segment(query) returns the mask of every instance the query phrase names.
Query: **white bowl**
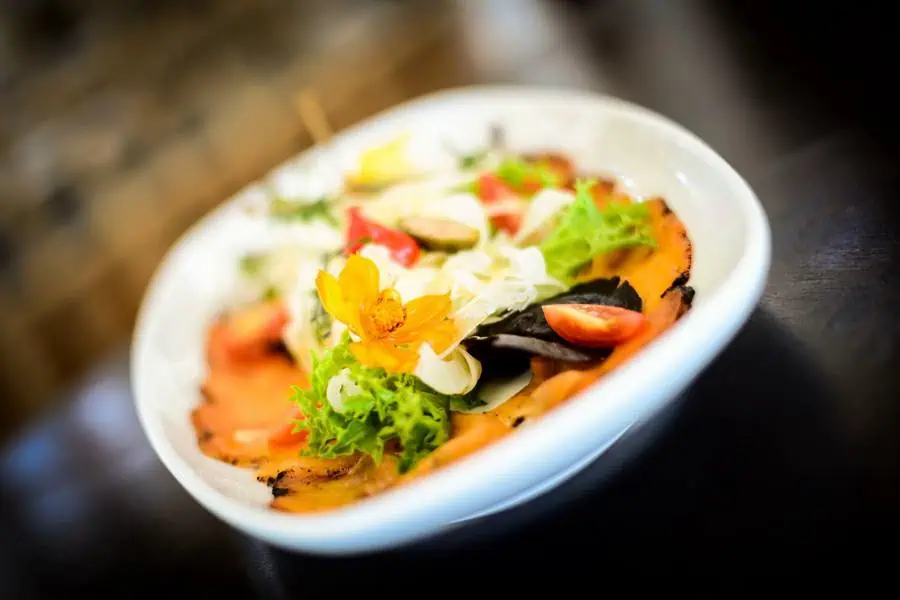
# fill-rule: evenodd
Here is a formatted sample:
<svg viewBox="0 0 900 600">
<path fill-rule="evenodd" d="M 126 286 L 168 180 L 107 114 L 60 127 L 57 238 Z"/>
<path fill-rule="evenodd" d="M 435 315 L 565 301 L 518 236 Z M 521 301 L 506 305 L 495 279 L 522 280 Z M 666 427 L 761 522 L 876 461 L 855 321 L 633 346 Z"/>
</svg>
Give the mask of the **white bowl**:
<svg viewBox="0 0 900 600">
<path fill-rule="evenodd" d="M 326 147 L 307 151 L 284 169 L 304 169 L 310 174 L 297 185 L 326 188 L 339 184 L 341 171 L 349 169 L 362 149 L 403 132 L 411 133 L 411 147 L 418 163 L 433 168 L 452 160 L 446 153 L 447 142 L 461 149 L 475 149 L 484 143 L 490 124 L 503 125 L 509 147 L 518 150 L 558 149 L 572 157 L 581 169 L 617 176 L 638 197 L 662 195 L 685 223 L 695 248 L 691 284 L 697 292 L 692 311 L 629 362 L 552 413 L 474 455 L 410 485 L 333 512 L 310 516 L 283 514 L 268 508 L 269 490 L 255 480 L 252 473 L 205 457 L 198 449 L 188 415 L 199 400 L 205 328 L 234 286 L 234 262 L 253 240 L 242 205 L 259 192 L 252 186 L 202 220 L 169 252 L 147 291 L 132 346 L 132 376 L 139 417 L 153 448 L 177 480 L 201 505 L 239 530 L 285 549 L 334 554 L 377 550 L 428 536 L 459 521 L 505 508 L 551 489 L 584 467 L 632 427 L 646 421 L 676 397 L 736 334 L 760 299 L 770 262 L 770 235 L 766 216 L 749 186 L 722 158 L 687 130 L 645 109 L 614 99 L 581 92 L 511 87 L 473 87 L 437 93 L 400 105 L 338 135 Z"/>
</svg>

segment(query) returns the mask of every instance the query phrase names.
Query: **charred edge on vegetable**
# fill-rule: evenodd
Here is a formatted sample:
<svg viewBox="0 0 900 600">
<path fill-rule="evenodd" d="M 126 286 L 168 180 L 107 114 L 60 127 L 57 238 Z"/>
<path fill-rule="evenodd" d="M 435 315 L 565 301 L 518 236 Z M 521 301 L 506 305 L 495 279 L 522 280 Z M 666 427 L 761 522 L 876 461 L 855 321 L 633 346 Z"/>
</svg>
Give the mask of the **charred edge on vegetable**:
<svg viewBox="0 0 900 600">
<path fill-rule="evenodd" d="M 322 479 L 329 480 L 334 480 L 339 479 L 348 474 L 356 465 L 349 467 L 345 467 L 327 470 L 324 475 Z"/>
<path fill-rule="evenodd" d="M 685 286 L 689 280 L 691 274 L 687 271 L 680 274 L 664 292 L 660 294 L 660 298 L 664 297 L 667 294 L 671 291 L 677 288 Z M 691 298 L 693 295 L 693 290 L 691 290 Z"/>
<path fill-rule="evenodd" d="M 294 358 L 283 341 L 279 340 L 277 341 L 272 341 L 267 344 L 267 354 L 283 357 L 292 363 L 295 363 Z"/>
<path fill-rule="evenodd" d="M 660 198 L 655 198 L 655 200 L 658 200 L 661 206 L 661 211 L 663 216 L 667 216 L 673 213 L 673 211 L 667 204 L 664 199 Z"/>
<path fill-rule="evenodd" d="M 214 437 L 214 433 L 205 429 L 200 431 L 198 435 L 198 439 L 201 444 L 210 441 Z"/>
<path fill-rule="evenodd" d="M 278 498 L 290 494 L 290 489 L 285 487 L 272 487 L 272 494 L 273 498 Z"/>
<path fill-rule="evenodd" d="M 523 416 L 519 416 L 513 421 L 512 425 L 513 429 L 518 427 L 525 421 L 525 417 Z"/>
<path fill-rule="evenodd" d="M 315 472 L 309 468 L 305 468 L 305 472 L 301 475 L 292 469 L 280 472 L 275 478 L 274 483 L 277 483 L 289 474 L 298 476 L 294 480 L 304 484 L 310 484 L 318 482 L 328 481 L 341 479 L 349 474 L 356 468 L 359 463 L 355 463 L 352 465 L 329 469 L 321 474 Z"/>
<path fill-rule="evenodd" d="M 279 482 L 288 474 L 289 470 L 284 470 L 279 472 L 274 476 L 270 476 L 266 478 L 258 477 L 257 480 L 261 482 L 265 481 L 267 486 L 272 487 Z"/>
<path fill-rule="evenodd" d="M 675 289 L 679 289 L 682 295 L 682 310 L 678 316 L 682 316 L 691 306 L 695 295 L 695 291 L 692 287 L 688 286 L 680 286 Z"/>
<path fill-rule="evenodd" d="M 210 404 L 215 404 L 213 395 L 209 391 L 207 385 L 205 383 L 200 386 L 200 392 L 201 396 L 204 400 L 205 403 Z"/>
</svg>

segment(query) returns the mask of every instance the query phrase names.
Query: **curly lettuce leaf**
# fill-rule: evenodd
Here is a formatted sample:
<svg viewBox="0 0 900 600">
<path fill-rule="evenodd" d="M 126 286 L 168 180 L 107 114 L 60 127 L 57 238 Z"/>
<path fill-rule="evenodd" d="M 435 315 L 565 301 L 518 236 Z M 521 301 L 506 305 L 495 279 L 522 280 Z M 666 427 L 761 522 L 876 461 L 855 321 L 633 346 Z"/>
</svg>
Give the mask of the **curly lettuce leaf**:
<svg viewBox="0 0 900 600">
<path fill-rule="evenodd" d="M 518 186 L 530 180 L 538 181 L 543 187 L 557 187 L 561 186 L 560 176 L 551 168 L 540 162 L 529 162 L 521 158 L 510 158 L 503 161 L 496 170 L 496 176 L 509 185 Z"/>
<path fill-rule="evenodd" d="M 626 204 L 609 203 L 603 210 L 598 208 L 591 193 L 594 181 L 579 181 L 575 183 L 576 199 L 561 216 L 557 225 L 540 246 L 549 274 L 562 281 L 571 284 L 577 271 L 590 262 L 595 256 L 624 248 L 657 245 L 653 237 L 648 207 L 642 203 Z"/>
<path fill-rule="evenodd" d="M 395 439 L 400 445 L 399 472 L 405 472 L 449 439 L 450 430 L 449 406 L 453 398 L 433 391 L 411 374 L 388 374 L 383 369 L 365 367 L 356 361 L 349 349 L 349 339 L 345 336 L 344 340 L 319 358 L 314 357 L 310 389 L 294 388 L 293 400 L 304 414 L 304 419 L 296 421 L 295 431 L 309 430 L 307 455 L 329 458 L 361 452 L 370 456 L 377 462 L 381 462 L 387 443 Z M 343 372 L 341 376 L 353 382 L 353 394 L 342 399 L 339 412 L 328 400 L 329 381 Z"/>
</svg>

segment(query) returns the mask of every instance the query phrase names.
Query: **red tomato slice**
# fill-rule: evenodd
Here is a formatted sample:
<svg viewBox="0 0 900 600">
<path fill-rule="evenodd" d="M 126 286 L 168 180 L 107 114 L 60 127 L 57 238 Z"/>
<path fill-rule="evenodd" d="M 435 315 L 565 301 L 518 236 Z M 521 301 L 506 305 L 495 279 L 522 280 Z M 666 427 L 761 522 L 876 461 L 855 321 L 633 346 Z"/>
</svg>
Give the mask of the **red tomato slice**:
<svg viewBox="0 0 900 600">
<path fill-rule="evenodd" d="M 581 304 L 561 304 L 542 306 L 543 313 L 549 325 L 559 336 L 573 344 L 587 347 L 604 348 L 613 347 L 626 341 L 640 332 L 647 323 L 646 317 L 641 313 L 613 306 Z"/>
<path fill-rule="evenodd" d="M 294 433 L 294 422 L 288 422 L 270 435 L 268 441 L 270 449 L 281 449 L 279 450 L 290 449 L 299 446 L 305 441 L 308 435 L 308 430 L 302 430 Z M 297 415 L 296 419 L 302 419 L 303 415 Z"/>
<path fill-rule="evenodd" d="M 498 177 L 492 173 L 484 173 L 478 177 L 476 184 L 477 195 L 485 203 L 491 203 L 513 194 L 512 190 Z"/>
<path fill-rule="evenodd" d="M 485 173 L 479 176 L 476 186 L 478 196 L 485 205 L 490 205 L 511 198 L 515 198 L 516 194 L 498 177 L 492 173 Z M 521 225 L 522 217 L 521 211 L 515 212 L 504 212 L 491 215 L 490 219 L 493 226 L 512 235 L 516 233 Z"/>
<path fill-rule="evenodd" d="M 499 230 L 505 231 L 512 235 L 516 233 L 521 225 L 522 217 L 520 214 L 507 213 L 505 214 L 499 214 L 491 217 L 491 223 Z"/>
</svg>

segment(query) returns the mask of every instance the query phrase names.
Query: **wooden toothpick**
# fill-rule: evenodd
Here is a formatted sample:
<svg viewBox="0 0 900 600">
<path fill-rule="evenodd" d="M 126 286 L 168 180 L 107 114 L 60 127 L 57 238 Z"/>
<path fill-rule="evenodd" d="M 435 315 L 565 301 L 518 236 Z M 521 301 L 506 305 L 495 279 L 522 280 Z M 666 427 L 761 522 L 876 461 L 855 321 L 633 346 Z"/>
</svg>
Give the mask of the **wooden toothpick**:
<svg viewBox="0 0 900 600">
<path fill-rule="evenodd" d="M 322 144 L 329 140 L 332 136 L 333 132 L 323 108 L 316 95 L 312 90 L 303 90 L 296 96 L 296 105 L 301 121 L 315 144 Z"/>
</svg>

